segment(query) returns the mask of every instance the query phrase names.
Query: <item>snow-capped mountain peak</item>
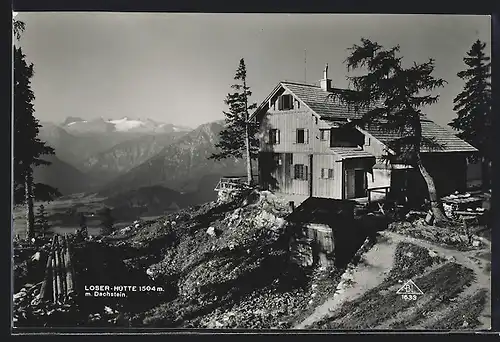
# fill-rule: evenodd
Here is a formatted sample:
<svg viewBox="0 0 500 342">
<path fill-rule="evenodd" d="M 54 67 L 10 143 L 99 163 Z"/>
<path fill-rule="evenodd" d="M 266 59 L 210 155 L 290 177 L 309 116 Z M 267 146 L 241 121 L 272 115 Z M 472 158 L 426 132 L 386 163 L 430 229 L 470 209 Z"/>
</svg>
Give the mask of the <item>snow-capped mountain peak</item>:
<svg viewBox="0 0 500 342">
<path fill-rule="evenodd" d="M 146 123 L 142 121 L 138 120 L 131 120 L 126 117 L 121 118 L 123 119 L 111 120 L 107 121 L 115 126 L 115 130 L 118 131 L 129 131 L 132 129 L 147 125 L 146 124 Z"/>
</svg>

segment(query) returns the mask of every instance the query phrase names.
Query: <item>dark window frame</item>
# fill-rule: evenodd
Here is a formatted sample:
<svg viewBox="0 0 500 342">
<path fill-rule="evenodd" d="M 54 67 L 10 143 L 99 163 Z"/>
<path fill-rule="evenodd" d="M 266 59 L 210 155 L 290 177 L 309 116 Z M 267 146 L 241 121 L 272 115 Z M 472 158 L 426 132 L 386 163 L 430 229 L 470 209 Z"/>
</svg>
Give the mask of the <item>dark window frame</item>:
<svg viewBox="0 0 500 342">
<path fill-rule="evenodd" d="M 280 130 L 278 129 L 270 129 L 269 132 L 269 143 L 273 145 L 281 144 L 280 143 Z"/>
<path fill-rule="evenodd" d="M 305 144 L 306 142 L 306 129 L 300 128 L 296 130 L 296 143 L 299 144 Z M 303 139 L 299 139 L 300 135 L 299 132 L 302 132 L 302 136 L 300 137 Z M 301 140 L 303 141 L 300 141 Z"/>
<path fill-rule="evenodd" d="M 293 178 L 297 180 L 308 180 L 308 169 L 307 165 L 303 164 L 294 164 L 294 176 Z"/>
</svg>

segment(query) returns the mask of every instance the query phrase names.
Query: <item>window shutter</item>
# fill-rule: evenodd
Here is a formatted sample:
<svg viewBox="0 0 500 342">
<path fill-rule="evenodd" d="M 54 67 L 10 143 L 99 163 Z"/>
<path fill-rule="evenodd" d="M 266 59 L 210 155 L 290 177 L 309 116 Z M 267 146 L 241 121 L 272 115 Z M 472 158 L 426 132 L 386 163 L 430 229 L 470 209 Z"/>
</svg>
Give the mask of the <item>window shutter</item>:
<svg viewBox="0 0 500 342">
<path fill-rule="evenodd" d="M 280 96 L 278 99 L 278 110 L 283 110 L 283 96 Z"/>
<path fill-rule="evenodd" d="M 299 141 L 298 136 L 299 138 L 299 129 L 296 129 L 295 132 L 295 138 L 296 136 L 295 140 L 295 143 L 298 143 Z"/>
<path fill-rule="evenodd" d="M 280 144 L 280 131 L 278 128 L 277 133 L 277 144 Z"/>
<path fill-rule="evenodd" d="M 307 145 L 309 142 L 309 131 L 310 130 L 306 129 L 304 131 L 305 138 L 304 136 L 304 141 Z"/>
<path fill-rule="evenodd" d="M 321 177 L 322 179 L 326 178 L 324 177 L 324 173 L 325 169 L 323 168 L 321 168 Z"/>
<path fill-rule="evenodd" d="M 334 173 L 333 171 L 335 170 L 331 169 L 328 169 L 328 177 L 332 179 L 334 178 Z"/>
<path fill-rule="evenodd" d="M 308 166 L 306 165 L 304 165 L 304 175 L 303 179 L 308 180 Z"/>
<path fill-rule="evenodd" d="M 270 135 L 272 131 L 273 130 L 270 130 L 266 133 L 268 134 L 263 134 L 263 138 L 265 139 L 263 139 L 265 144 L 268 144 L 270 141 Z"/>
</svg>

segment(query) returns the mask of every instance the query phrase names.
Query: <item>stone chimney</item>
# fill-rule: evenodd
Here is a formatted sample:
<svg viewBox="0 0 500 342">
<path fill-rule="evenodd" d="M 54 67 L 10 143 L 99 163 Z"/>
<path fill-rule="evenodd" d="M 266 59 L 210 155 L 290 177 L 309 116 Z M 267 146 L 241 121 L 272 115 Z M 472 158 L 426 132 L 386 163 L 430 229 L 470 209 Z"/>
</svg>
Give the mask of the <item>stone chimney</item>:
<svg viewBox="0 0 500 342">
<path fill-rule="evenodd" d="M 328 78 L 328 64 L 326 64 L 323 74 L 323 79 L 320 80 L 320 84 L 321 88 L 325 91 L 331 91 L 332 89 L 332 80 Z"/>
</svg>

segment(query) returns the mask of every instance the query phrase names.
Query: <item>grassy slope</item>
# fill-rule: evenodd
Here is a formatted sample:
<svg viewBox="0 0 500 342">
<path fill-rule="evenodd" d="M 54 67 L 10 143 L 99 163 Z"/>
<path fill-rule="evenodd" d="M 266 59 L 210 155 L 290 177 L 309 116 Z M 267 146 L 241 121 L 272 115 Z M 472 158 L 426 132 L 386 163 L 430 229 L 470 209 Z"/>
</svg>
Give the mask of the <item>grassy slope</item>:
<svg viewBox="0 0 500 342">
<path fill-rule="evenodd" d="M 408 329 L 419 324 L 438 311 L 446 309 L 474 280 L 474 272 L 470 269 L 455 263 L 445 263 L 439 258 L 429 256 L 428 249 L 407 243 L 400 243 L 397 248 L 395 258 L 395 265 L 384 282 L 356 299 L 345 303 L 328 317 L 314 324 L 313 328 L 328 329 Z M 467 328 L 472 328 L 482 308 L 485 299 L 483 291 L 460 300 L 455 310 L 446 315 L 438 323 L 427 326 L 428 329 L 455 329 L 464 322 L 463 315 L 467 313 L 470 323 Z M 396 292 L 406 279 L 412 279 L 423 292 L 417 301 L 405 301 Z"/>
</svg>

